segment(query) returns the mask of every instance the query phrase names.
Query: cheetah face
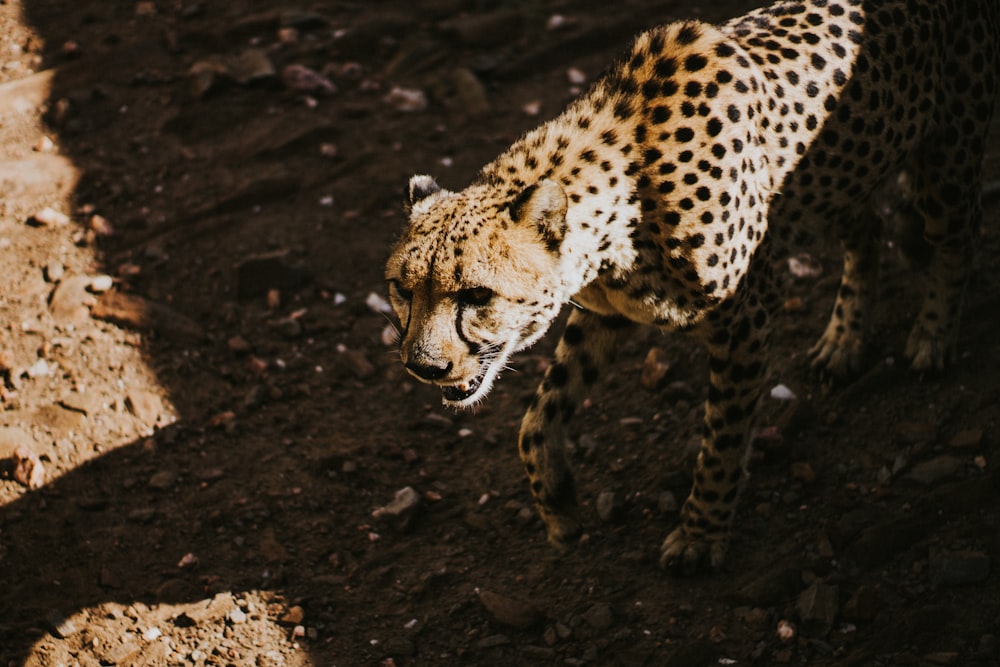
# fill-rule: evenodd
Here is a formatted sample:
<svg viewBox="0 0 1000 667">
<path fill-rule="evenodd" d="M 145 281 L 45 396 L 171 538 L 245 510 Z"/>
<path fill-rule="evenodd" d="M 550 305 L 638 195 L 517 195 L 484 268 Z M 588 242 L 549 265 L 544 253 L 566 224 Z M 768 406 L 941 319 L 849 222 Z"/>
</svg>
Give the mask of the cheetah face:
<svg viewBox="0 0 1000 667">
<path fill-rule="evenodd" d="M 529 346 L 544 334 L 562 304 L 557 257 L 551 248 L 558 245 L 555 235 L 564 223 L 566 203 L 560 186 L 547 182 L 528 189 L 512 202 L 500 201 L 485 187 L 474 186 L 457 193 L 440 189 L 431 177 L 415 176 L 410 182 L 410 223 L 389 258 L 386 271 L 391 302 L 400 323 L 400 356 L 407 370 L 419 380 L 440 386 L 444 404 L 459 408 L 474 405 L 483 399 L 513 353 Z"/>
</svg>

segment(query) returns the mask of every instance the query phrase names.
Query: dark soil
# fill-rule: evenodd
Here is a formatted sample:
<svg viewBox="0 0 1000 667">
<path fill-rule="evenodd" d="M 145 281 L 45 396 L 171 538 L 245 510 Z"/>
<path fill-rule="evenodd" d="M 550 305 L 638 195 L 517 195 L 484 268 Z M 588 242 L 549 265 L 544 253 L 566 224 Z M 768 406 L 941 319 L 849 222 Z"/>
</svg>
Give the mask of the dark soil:
<svg viewBox="0 0 1000 667">
<path fill-rule="evenodd" d="M 480 410 L 458 414 L 443 411 L 437 391 L 408 380 L 384 334 L 388 318 L 369 306 L 369 294 L 383 294 L 382 265 L 403 218 L 400 196 L 409 174 L 430 173 L 457 189 L 521 132 L 558 112 L 575 94 L 569 68 L 592 80 L 642 27 L 679 17 L 724 18 L 754 4 L 731 0 L 700 10 L 684 2 L 482 2 L 478 0 L 347 2 L 320 0 L 305 7 L 269 2 L 7 0 L 0 4 L 0 318 L 0 665 L 629 665 L 1000 665 L 1000 484 L 998 480 L 1000 401 L 1000 139 L 995 132 L 987 160 L 986 217 L 956 365 L 938 377 L 911 374 L 900 355 L 917 300 L 914 279 L 891 253 L 886 253 L 870 370 L 852 383 L 830 388 L 809 375 L 805 352 L 824 326 L 838 277 L 835 244 L 820 256 L 821 276 L 788 279 L 789 302 L 775 342 L 775 378 L 798 395 L 796 401 L 767 400 L 726 570 L 687 579 L 657 568 L 658 549 L 686 492 L 706 385 L 705 357 L 689 341 L 650 333 L 632 341 L 573 426 L 574 464 L 590 524 L 582 544 L 562 555 L 546 544 L 515 451 L 516 429 L 551 345 L 520 356 Z M 646 390 L 638 383 L 645 356 L 656 345 L 672 364 L 663 389 Z M 372 515 L 407 486 L 420 498 L 415 513 L 398 521 Z M 16 480 L 18 455 L 42 465 L 45 484 L 33 490 Z M 424 91 L 427 108 L 411 110 L 396 87 Z M 602 492 L 621 506 L 602 520 L 595 508 Z M 67 222 L 39 214 L 46 206 L 70 216 Z"/>
</svg>

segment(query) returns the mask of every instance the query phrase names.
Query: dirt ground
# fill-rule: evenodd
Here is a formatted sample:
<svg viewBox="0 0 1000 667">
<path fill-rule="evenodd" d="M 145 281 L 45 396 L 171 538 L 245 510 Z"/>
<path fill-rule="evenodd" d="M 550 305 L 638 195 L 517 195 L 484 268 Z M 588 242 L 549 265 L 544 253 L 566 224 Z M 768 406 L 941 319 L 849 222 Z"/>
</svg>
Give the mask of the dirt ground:
<svg viewBox="0 0 1000 667">
<path fill-rule="evenodd" d="M 686 492 L 706 385 L 705 356 L 687 341 L 649 332 L 630 343 L 573 426 L 573 461 L 591 524 L 580 546 L 562 555 L 547 545 L 516 455 L 516 429 L 552 345 L 521 355 L 481 409 L 456 415 L 441 408 L 438 392 L 407 379 L 384 330 L 382 264 L 403 221 L 401 193 L 410 173 L 430 173 L 457 189 L 521 132 L 558 113 L 642 27 L 681 16 L 720 19 L 752 6 L 752 2 L 481 0 L 258 2 L 3 0 L 0 11 L 0 666 L 181 665 L 669 665 L 1000 665 L 1000 486 L 995 470 L 1000 454 L 1000 132 L 994 133 L 987 161 L 986 217 L 955 368 L 936 378 L 908 373 L 900 355 L 916 302 L 915 281 L 891 252 L 886 254 L 871 370 L 846 386 L 828 388 L 808 373 L 805 352 L 823 328 L 838 277 L 834 245 L 805 276 L 788 276 L 788 301 L 775 344 L 775 375 L 797 398 L 767 401 L 726 571 L 680 579 L 657 568 L 658 549 Z M 662 388 L 640 387 L 644 358 L 656 346 L 671 364 Z M 377 512 L 405 488 L 400 516 Z"/>
</svg>

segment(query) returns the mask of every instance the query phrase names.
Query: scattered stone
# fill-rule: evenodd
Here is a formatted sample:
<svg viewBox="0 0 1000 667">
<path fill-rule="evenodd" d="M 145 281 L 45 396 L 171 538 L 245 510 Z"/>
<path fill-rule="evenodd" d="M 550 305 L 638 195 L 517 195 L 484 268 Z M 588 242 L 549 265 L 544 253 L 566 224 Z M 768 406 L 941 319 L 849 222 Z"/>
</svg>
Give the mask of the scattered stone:
<svg viewBox="0 0 1000 667">
<path fill-rule="evenodd" d="M 156 473 L 151 476 L 148 483 L 150 487 L 159 490 L 168 490 L 174 485 L 177 480 L 177 475 L 174 471 L 164 470 Z"/>
<path fill-rule="evenodd" d="M 954 456 L 943 455 L 915 465 L 905 477 L 922 485 L 932 485 L 936 483 L 955 476 L 963 467 L 962 461 Z"/>
<path fill-rule="evenodd" d="M 28 224 L 36 226 L 48 226 L 52 227 L 59 226 L 63 226 L 69 224 L 70 220 L 69 216 L 50 207 L 46 207 L 31 216 L 28 220 Z"/>
<path fill-rule="evenodd" d="M 110 321 L 121 326 L 139 329 L 151 329 L 171 337 L 187 340 L 202 340 L 205 336 L 205 332 L 197 322 L 165 305 L 151 301 L 137 295 L 113 291 L 102 294 L 91 308 L 90 313 L 95 318 Z"/>
<path fill-rule="evenodd" d="M 790 467 L 790 473 L 793 478 L 802 482 L 805 484 L 810 484 L 816 481 L 816 473 L 809 462 L 793 462 Z"/>
<path fill-rule="evenodd" d="M 610 606 L 604 603 L 598 603 L 589 608 L 582 616 L 583 620 L 594 629 L 600 631 L 605 630 L 611 626 L 613 622 L 613 615 Z"/>
<path fill-rule="evenodd" d="M 787 599 L 796 590 L 801 586 L 801 576 L 799 570 L 789 568 L 787 569 L 770 569 L 765 571 L 764 575 L 741 587 L 737 592 L 737 599 L 754 606 L 765 608 L 769 607 L 781 600 Z"/>
<path fill-rule="evenodd" d="M 49 282 L 55 283 L 61 280 L 65 271 L 64 265 L 59 260 L 50 260 L 43 269 L 44 278 Z"/>
<path fill-rule="evenodd" d="M 131 413 L 143 423 L 150 427 L 155 426 L 158 422 L 163 409 L 163 405 L 161 397 L 155 392 L 137 388 L 133 388 L 129 392 L 125 400 L 126 407 Z"/>
<path fill-rule="evenodd" d="M 801 279 L 814 279 L 819 277 L 823 272 L 823 268 L 821 263 L 816 257 L 803 253 L 788 258 L 788 265 L 790 273 L 795 277 Z"/>
<path fill-rule="evenodd" d="M 290 339 L 294 339 L 298 338 L 302 335 L 303 329 L 302 322 L 297 318 L 290 317 L 281 319 L 275 323 L 275 327 L 280 334 L 285 338 Z"/>
<path fill-rule="evenodd" d="M 359 379 L 363 380 L 371 377 L 375 374 L 376 370 L 375 366 L 371 363 L 362 351 L 350 349 L 342 344 L 338 344 L 337 349 L 340 359 L 352 374 Z"/>
<path fill-rule="evenodd" d="M 88 226 L 98 237 L 108 237 L 114 235 L 114 228 L 108 220 L 99 214 L 94 214 L 88 222 Z"/>
<path fill-rule="evenodd" d="M 796 606 L 800 621 L 810 634 L 826 634 L 832 628 L 839 611 L 839 592 L 837 587 L 816 582 L 799 595 Z"/>
<path fill-rule="evenodd" d="M 499 624 L 519 629 L 528 629 L 541 623 L 544 619 L 544 615 L 539 607 L 533 603 L 519 600 L 483 589 L 477 589 L 476 593 L 480 601 L 493 620 Z"/>
<path fill-rule="evenodd" d="M 414 642 L 410 639 L 406 637 L 396 636 L 385 640 L 382 644 L 382 651 L 385 656 L 390 657 L 408 657 L 413 656 L 416 652 L 416 647 Z"/>
<path fill-rule="evenodd" d="M 38 378 L 47 377 L 52 374 L 52 369 L 46 360 L 42 359 L 39 359 L 26 370 L 29 377 L 34 378 Z"/>
<path fill-rule="evenodd" d="M 236 57 L 227 59 L 225 66 L 225 73 L 240 85 L 247 85 L 272 79 L 276 76 L 276 71 L 265 50 L 258 48 L 251 48 L 244 51 Z"/>
<path fill-rule="evenodd" d="M 622 497 L 620 493 L 613 491 L 604 491 L 597 496 L 596 507 L 599 516 L 602 521 L 607 523 L 617 520 L 621 515 L 624 509 L 624 505 Z"/>
<path fill-rule="evenodd" d="M 299 92 L 322 95 L 331 95 L 337 92 L 336 86 L 328 79 L 318 72 L 300 64 L 291 64 L 283 68 L 281 75 L 283 83 L 292 90 Z"/>
<path fill-rule="evenodd" d="M 983 435 L 983 429 L 972 429 L 964 430 L 956 434 L 952 438 L 949 442 L 949 446 L 956 449 L 975 448 L 981 446 Z"/>
<path fill-rule="evenodd" d="M 932 559 L 932 578 L 935 585 L 940 586 L 953 586 L 983 582 L 989 577 L 991 564 L 989 556 L 985 552 L 966 550 L 945 552 Z"/>
<path fill-rule="evenodd" d="M 420 494 L 409 485 L 397 491 L 392 502 L 374 511 L 372 516 L 377 519 L 390 521 L 398 530 L 404 531 L 411 528 L 420 506 Z"/>
<path fill-rule="evenodd" d="M 776 631 L 776 635 L 781 642 L 786 643 L 792 641 L 795 637 L 796 633 L 795 626 L 787 620 L 783 619 L 778 622 Z"/>
<path fill-rule="evenodd" d="M 59 401 L 59 405 L 66 409 L 78 412 L 86 416 L 92 416 L 100 411 L 102 406 L 99 398 L 91 394 L 82 394 L 78 392 L 71 392 L 63 396 Z"/>
<path fill-rule="evenodd" d="M 771 389 L 770 396 L 776 400 L 787 401 L 795 400 L 797 397 L 793 391 L 784 384 L 778 384 Z"/>
<path fill-rule="evenodd" d="M 657 501 L 657 505 L 658 509 L 661 513 L 668 514 L 676 513 L 679 509 L 679 504 L 675 494 L 670 491 L 664 491 L 659 494 Z"/>
<path fill-rule="evenodd" d="M 177 563 L 177 567 L 182 569 L 186 569 L 195 567 L 199 564 L 199 560 L 197 556 L 189 552 L 183 556 Z"/>
<path fill-rule="evenodd" d="M 576 86 L 581 86 L 587 82 L 587 76 L 581 69 L 574 67 L 569 67 L 566 72 L 567 80 L 572 84 Z"/>
<path fill-rule="evenodd" d="M 46 619 L 51 626 L 58 637 L 65 639 L 70 637 L 78 632 L 79 630 L 72 620 L 66 617 L 58 611 L 53 610 L 47 614 Z"/>
<path fill-rule="evenodd" d="M 304 609 L 298 605 L 294 605 L 288 609 L 288 611 L 281 617 L 280 622 L 290 625 L 300 625 L 304 620 Z"/>
<path fill-rule="evenodd" d="M 383 98 L 383 102 L 400 112 L 409 113 L 424 111 L 428 106 L 428 100 L 426 94 L 421 90 L 394 86 Z"/>
<path fill-rule="evenodd" d="M 640 382 L 643 387 L 649 390 L 655 390 L 660 388 L 665 381 L 670 368 L 670 364 L 667 351 L 660 347 L 652 347 L 648 352 L 643 363 Z"/>
<path fill-rule="evenodd" d="M 510 640 L 504 635 L 498 634 L 485 637 L 476 644 L 476 649 L 485 649 L 492 648 L 508 644 Z"/>
<path fill-rule="evenodd" d="M 287 249 L 272 252 L 245 257 L 236 267 L 236 292 L 239 299 L 250 299 L 265 295 L 271 289 L 289 291 L 299 288 L 309 280 L 309 272 L 292 264 Z"/>
<path fill-rule="evenodd" d="M 28 448 L 24 446 L 20 446 L 14 452 L 13 456 L 15 467 L 13 475 L 15 480 L 30 489 L 37 489 L 43 486 L 45 482 L 45 473 L 43 465 L 38 455 Z"/>
<path fill-rule="evenodd" d="M 95 304 L 95 297 L 88 292 L 92 280 L 90 276 L 82 275 L 74 275 L 62 279 L 53 291 L 49 304 L 49 309 L 54 319 L 59 323 L 65 325 L 80 325 L 88 321 L 91 315 L 90 307 Z"/>
<path fill-rule="evenodd" d="M 230 351 L 240 354 L 248 353 L 252 351 L 252 347 L 248 341 L 241 336 L 233 336 L 227 340 L 227 346 Z"/>
<path fill-rule="evenodd" d="M 99 275 L 91 276 L 89 286 L 90 291 L 96 293 L 102 293 L 111 289 L 115 283 L 113 279 L 110 275 L 103 274 Z"/>
</svg>

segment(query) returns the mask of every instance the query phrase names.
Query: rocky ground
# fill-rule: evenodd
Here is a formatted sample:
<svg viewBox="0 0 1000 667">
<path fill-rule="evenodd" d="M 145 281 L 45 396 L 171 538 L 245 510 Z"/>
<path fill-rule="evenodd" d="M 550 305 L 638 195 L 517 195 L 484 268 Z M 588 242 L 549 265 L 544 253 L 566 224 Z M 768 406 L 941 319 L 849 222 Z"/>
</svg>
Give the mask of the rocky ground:
<svg viewBox="0 0 1000 667">
<path fill-rule="evenodd" d="M 900 355 L 917 294 L 911 275 L 887 252 L 871 369 L 846 387 L 829 388 L 808 374 L 804 352 L 824 326 L 837 278 L 836 251 L 787 267 L 788 300 L 776 343 L 775 397 L 767 402 L 726 571 L 683 579 L 659 571 L 656 553 L 686 491 L 705 387 L 705 355 L 684 340 L 650 333 L 633 340 L 573 426 L 573 461 L 591 524 L 580 546 L 561 556 L 547 546 L 513 446 L 520 415 L 544 366 L 548 344 L 520 357 L 476 413 L 446 413 L 436 393 L 403 375 L 386 331 L 381 267 L 403 219 L 399 196 L 410 173 L 432 173 L 456 189 L 522 131 L 558 113 L 644 25 L 686 15 L 716 20 L 752 5 L 734 0 L 701 9 L 681 0 L 618 3 L 451 0 L 308 3 L 255 2 L 7 0 L 0 4 L 0 504 L 0 664 L 13 666 L 180 665 L 733 665 L 1000 665 L 1000 487 L 996 474 L 1000 412 L 1000 139 L 995 132 L 987 160 L 986 217 L 956 367 L 937 378 L 908 373 Z"/>
</svg>

